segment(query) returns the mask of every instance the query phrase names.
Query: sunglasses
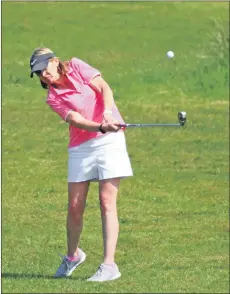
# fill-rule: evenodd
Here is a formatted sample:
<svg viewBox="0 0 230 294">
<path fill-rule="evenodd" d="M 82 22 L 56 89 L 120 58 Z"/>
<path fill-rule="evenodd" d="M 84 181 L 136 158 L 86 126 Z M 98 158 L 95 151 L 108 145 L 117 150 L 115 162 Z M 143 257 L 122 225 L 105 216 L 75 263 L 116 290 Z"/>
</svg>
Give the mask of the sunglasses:
<svg viewBox="0 0 230 294">
<path fill-rule="evenodd" d="M 39 70 L 34 72 L 37 76 L 40 76 L 42 72 L 43 71 Z"/>
</svg>

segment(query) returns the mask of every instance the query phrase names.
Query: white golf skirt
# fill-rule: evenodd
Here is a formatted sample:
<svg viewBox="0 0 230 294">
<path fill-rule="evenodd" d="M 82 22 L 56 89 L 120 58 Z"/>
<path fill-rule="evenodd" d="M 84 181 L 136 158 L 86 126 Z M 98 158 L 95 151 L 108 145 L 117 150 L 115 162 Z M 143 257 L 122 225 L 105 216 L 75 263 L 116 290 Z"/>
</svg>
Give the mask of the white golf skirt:
<svg viewBox="0 0 230 294">
<path fill-rule="evenodd" d="M 92 181 L 96 181 L 113 178 L 121 178 L 128 177 L 133 175 L 132 169 L 126 147 L 126 142 L 124 132 L 120 131 L 116 133 L 108 133 L 104 135 L 99 136 L 98 138 L 92 139 L 84 143 L 79 146 L 73 147 L 68 149 L 68 182 L 81 182 L 90 180 Z"/>
</svg>

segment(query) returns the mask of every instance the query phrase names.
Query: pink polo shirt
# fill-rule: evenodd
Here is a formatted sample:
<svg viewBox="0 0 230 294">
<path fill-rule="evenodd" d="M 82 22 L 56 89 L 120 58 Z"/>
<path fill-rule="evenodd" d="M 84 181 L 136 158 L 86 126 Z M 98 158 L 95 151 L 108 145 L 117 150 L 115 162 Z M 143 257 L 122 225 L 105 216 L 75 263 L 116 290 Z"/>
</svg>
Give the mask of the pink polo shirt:
<svg viewBox="0 0 230 294">
<path fill-rule="evenodd" d="M 58 89 L 51 86 L 49 89 L 46 102 L 62 119 L 66 121 L 67 116 L 71 110 L 75 111 L 82 115 L 85 119 L 100 123 L 103 121 L 104 103 L 102 95 L 94 91 L 89 84 L 94 77 L 101 75 L 99 71 L 81 60 L 77 58 L 72 58 L 69 63 L 69 70 L 66 75 L 75 87 L 75 89 Z M 93 138 L 103 135 L 101 132 L 91 132 L 69 125 L 69 148 L 77 146 Z M 114 102 L 112 110 L 113 117 L 123 124 L 124 122 Z"/>
</svg>

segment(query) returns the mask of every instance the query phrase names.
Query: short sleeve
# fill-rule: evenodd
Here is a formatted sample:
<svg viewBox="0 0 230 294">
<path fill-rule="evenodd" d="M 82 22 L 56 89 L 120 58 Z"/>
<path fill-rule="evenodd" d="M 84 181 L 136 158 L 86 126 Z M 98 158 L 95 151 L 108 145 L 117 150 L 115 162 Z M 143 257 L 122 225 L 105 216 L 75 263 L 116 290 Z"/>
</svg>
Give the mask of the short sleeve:
<svg viewBox="0 0 230 294">
<path fill-rule="evenodd" d="M 77 58 L 72 58 L 71 60 L 71 64 L 73 69 L 77 70 L 77 71 L 80 75 L 83 80 L 86 84 L 89 84 L 91 80 L 97 76 L 99 76 L 102 74 L 95 68 L 94 68 L 88 64 L 81 60 Z"/>
<path fill-rule="evenodd" d="M 67 106 L 59 97 L 55 97 L 55 96 L 49 94 L 47 98 L 46 103 L 50 106 L 52 110 L 58 114 L 65 122 L 69 113 L 72 109 Z"/>
</svg>

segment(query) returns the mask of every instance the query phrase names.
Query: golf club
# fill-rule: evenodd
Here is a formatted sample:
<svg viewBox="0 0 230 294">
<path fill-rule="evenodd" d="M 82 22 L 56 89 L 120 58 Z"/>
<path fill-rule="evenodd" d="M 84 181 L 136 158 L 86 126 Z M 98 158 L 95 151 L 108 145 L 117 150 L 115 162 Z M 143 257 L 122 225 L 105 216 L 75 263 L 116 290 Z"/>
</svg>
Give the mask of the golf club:
<svg viewBox="0 0 230 294">
<path fill-rule="evenodd" d="M 178 119 L 179 123 L 175 124 L 123 124 L 119 125 L 122 127 L 129 128 L 135 127 L 133 128 L 138 127 L 180 127 L 185 125 L 186 121 L 186 112 L 181 111 L 183 112 L 178 112 Z"/>
</svg>

